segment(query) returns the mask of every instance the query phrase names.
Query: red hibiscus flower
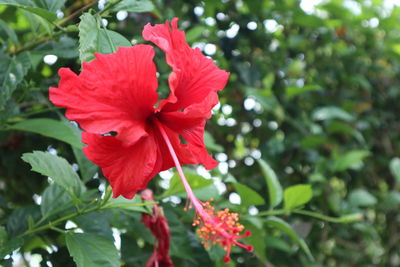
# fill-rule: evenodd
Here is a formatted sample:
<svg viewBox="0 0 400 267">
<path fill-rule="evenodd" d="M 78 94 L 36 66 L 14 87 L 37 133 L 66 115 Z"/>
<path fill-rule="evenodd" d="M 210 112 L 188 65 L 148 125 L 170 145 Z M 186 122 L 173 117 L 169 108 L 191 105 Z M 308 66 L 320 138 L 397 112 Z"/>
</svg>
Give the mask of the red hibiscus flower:
<svg viewBox="0 0 400 267">
<path fill-rule="evenodd" d="M 156 68 L 153 62 L 154 50 L 151 45 L 138 45 L 127 48 L 121 48 L 115 53 L 107 55 L 95 53 L 96 59 L 89 63 L 84 62 L 82 71 L 78 76 L 67 68 L 60 69 L 59 74 L 61 78 L 58 88 L 50 88 L 50 99 L 55 105 L 67 108 L 66 117 L 79 123 L 83 130 L 82 139 L 87 146 L 82 149 L 90 160 L 101 167 L 105 177 L 109 180 L 113 190 L 113 197 L 123 196 L 131 199 L 138 190 L 145 189 L 147 184 L 157 173 L 175 166 L 197 215 L 194 224 L 199 226 L 197 230 L 206 247 L 210 244 L 220 244 L 226 251 L 225 262 L 229 261 L 231 248 L 236 245 L 251 251 L 253 247 L 238 243 L 238 239 L 251 235 L 249 231 L 239 235 L 245 229 L 238 221 L 238 214 L 232 213 L 227 209 L 216 212 L 209 202 L 204 203 L 199 201 L 192 191 L 181 168 L 181 164 L 202 164 L 209 170 L 218 164 L 206 151 L 203 138 L 206 120 L 211 116 L 211 110 L 218 102 L 217 91 L 222 90 L 227 81 L 229 73 L 217 68 L 211 59 L 204 56 L 199 49 L 192 49 L 186 42 L 184 33 L 177 28 L 177 21 L 175 17 L 171 23 L 172 29 L 167 21 L 164 25 L 146 25 L 143 32 L 144 39 L 152 42 L 166 53 L 166 60 L 173 70 L 168 79 L 170 90 L 169 97 L 158 102 Z M 186 141 L 181 143 L 181 137 Z M 117 135 L 110 135 L 111 131 Z"/>
<path fill-rule="evenodd" d="M 154 250 L 151 256 L 144 267 L 173 267 L 174 265 L 169 255 L 170 239 L 170 232 L 167 220 L 163 213 L 163 209 L 156 204 L 153 207 L 153 213 L 152 215 L 145 213 L 142 214 L 142 221 L 148 229 L 149 228 L 154 237 L 156 238 L 154 246 Z M 152 201 L 154 202 L 153 193 L 149 188 L 141 192 L 141 198 L 145 200 Z"/>
<path fill-rule="evenodd" d="M 169 77 L 170 94 L 167 99 L 161 100 L 156 108 L 158 97 L 156 90 L 158 85 L 155 65 L 153 61 L 154 49 L 151 45 L 136 45 L 128 48 L 122 47 L 115 53 L 107 55 L 96 53 L 96 59 L 89 63 L 84 62 L 82 71 L 78 76 L 68 68 L 60 68 L 59 73 L 61 79 L 58 88 L 50 87 L 50 99 L 55 105 L 66 108 L 66 118 L 78 122 L 84 131 L 82 138 L 86 146 L 83 151 L 90 160 L 101 167 L 113 190 L 113 197 L 123 196 L 131 199 L 138 190 L 145 189 L 148 181 L 161 171 L 171 168 L 174 164 L 166 145 L 155 122 L 159 122 L 165 130 L 182 164 L 202 164 L 208 169 L 214 168 L 218 163 L 207 153 L 203 139 L 205 122 L 211 115 L 211 110 L 218 102 L 217 91 L 223 89 L 230 74 L 216 67 L 212 60 L 204 56 L 199 49 L 192 49 L 186 42 L 184 32 L 177 29 L 177 18 L 171 21 L 172 30 L 168 23 L 152 26 L 146 25 L 143 32 L 144 39 L 152 42 L 166 53 L 166 60 L 173 70 Z M 111 132 L 117 132 L 116 136 L 103 136 Z M 187 142 L 182 144 L 180 136 Z"/>
</svg>

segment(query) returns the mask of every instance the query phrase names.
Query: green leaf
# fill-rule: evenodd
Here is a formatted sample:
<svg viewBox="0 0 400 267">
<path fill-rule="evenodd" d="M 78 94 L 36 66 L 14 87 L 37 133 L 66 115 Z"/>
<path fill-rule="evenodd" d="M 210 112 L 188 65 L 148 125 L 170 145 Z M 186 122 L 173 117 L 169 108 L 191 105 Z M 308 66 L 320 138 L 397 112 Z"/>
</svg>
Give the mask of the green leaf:
<svg viewBox="0 0 400 267">
<path fill-rule="evenodd" d="M 40 206 L 41 212 L 43 216 L 48 218 L 53 215 L 55 215 L 73 206 L 73 202 L 64 188 L 55 183 L 53 183 L 47 187 L 42 195 L 42 201 Z"/>
<path fill-rule="evenodd" d="M 303 205 L 307 203 L 311 200 L 312 196 L 312 190 L 310 185 L 304 184 L 299 184 L 286 188 L 284 192 L 284 209 L 286 210 L 290 210 Z"/>
<path fill-rule="evenodd" d="M 54 12 L 62 8 L 63 7 L 66 0 L 42 0 L 43 6 L 46 6 L 46 10 L 47 9 Z"/>
<path fill-rule="evenodd" d="M 52 22 L 56 20 L 57 18 L 57 16 L 53 13 L 41 8 L 29 7 L 21 7 L 25 10 L 37 15 L 42 18 L 48 21 L 48 22 Z"/>
<path fill-rule="evenodd" d="M 272 248 L 277 249 L 289 254 L 289 255 L 292 254 L 292 249 L 288 242 L 280 238 L 272 236 L 266 236 L 265 239 L 265 243 L 267 248 Z"/>
<path fill-rule="evenodd" d="M 391 159 L 389 166 L 391 173 L 395 179 L 397 184 L 400 184 L 400 158 L 396 158 L 398 157 Z"/>
<path fill-rule="evenodd" d="M 314 28 L 321 27 L 323 24 L 324 26 L 324 20 L 316 16 L 310 15 L 308 15 L 303 12 L 295 12 L 293 18 L 293 22 L 298 25 L 301 26 L 309 28 Z"/>
<path fill-rule="evenodd" d="M 349 202 L 351 206 L 360 207 L 366 207 L 373 206 L 377 203 L 377 199 L 370 193 L 367 191 L 363 189 L 356 189 L 351 192 L 349 196 Z"/>
<path fill-rule="evenodd" d="M 98 48 L 97 52 L 104 54 L 109 54 L 114 52 L 112 47 L 109 41 L 108 37 L 110 38 L 115 48 L 118 49 L 118 47 L 128 47 L 132 46 L 132 45 L 129 40 L 128 40 L 122 35 L 114 31 L 102 29 L 99 30 Z"/>
<path fill-rule="evenodd" d="M 224 150 L 224 148 L 220 145 L 216 143 L 214 138 L 213 137 L 209 132 L 205 131 L 204 134 L 204 142 L 207 148 L 207 149 L 218 152 L 223 152 Z"/>
<path fill-rule="evenodd" d="M 203 34 L 206 29 L 206 27 L 202 26 L 197 26 L 193 28 L 186 32 L 186 41 L 189 43 L 191 43 L 197 40 Z"/>
<path fill-rule="evenodd" d="M 397 208 L 400 204 L 400 192 L 391 191 L 386 195 L 385 195 L 383 199 L 379 204 L 382 206 L 385 211 Z"/>
<path fill-rule="evenodd" d="M 36 57 L 40 61 L 37 64 L 41 62 L 44 56 L 51 54 L 55 55 L 59 58 L 74 58 L 79 56 L 78 45 L 78 41 L 66 35 L 62 35 L 58 40 L 52 40 L 38 46 L 33 50 L 31 50 L 31 55 Z"/>
<path fill-rule="evenodd" d="M 266 182 L 267 184 L 269 196 L 269 200 L 271 208 L 273 208 L 280 204 L 282 200 L 283 195 L 283 191 L 275 172 L 274 171 L 265 160 L 260 159 L 258 162 L 260 166 Z"/>
<path fill-rule="evenodd" d="M 148 213 L 148 211 L 144 205 L 143 206 L 143 202 L 141 199 L 137 194 L 133 199 L 127 199 L 121 196 L 117 198 L 113 198 L 109 199 L 107 203 L 105 204 L 103 208 L 107 208 L 112 209 L 116 208 L 128 210 L 136 212 L 143 212 Z"/>
<path fill-rule="evenodd" d="M 83 181 L 87 182 L 94 177 L 94 176 L 98 170 L 98 166 L 93 163 L 85 156 L 81 148 L 72 147 L 73 152 L 79 166 L 79 171 Z"/>
<path fill-rule="evenodd" d="M 9 57 L 0 53 L 0 63 L 1 61 L 0 68 L 0 111 L 3 110 L 6 103 L 10 98 L 13 92 L 16 88 L 19 83 L 21 83 L 24 77 L 27 73 L 31 66 L 31 60 L 28 52 L 24 52 L 15 57 Z"/>
<path fill-rule="evenodd" d="M 15 209 L 8 218 L 7 223 L 7 230 L 9 237 L 14 237 L 22 233 L 27 230 L 29 225 L 29 221 L 34 221 L 38 220 L 41 216 L 41 214 L 39 206 L 35 205 L 30 205 L 28 206 L 24 206 L 18 209 Z"/>
<path fill-rule="evenodd" d="M 23 245 L 23 239 L 21 238 L 14 238 L 12 239 L 7 241 L 5 244 L 0 247 L 0 259 L 2 259 L 6 256 L 10 254 L 15 250 L 19 248 Z"/>
<path fill-rule="evenodd" d="M 8 239 L 8 235 L 6 230 L 4 226 L 0 226 L 0 247 L 4 247 Z"/>
<path fill-rule="evenodd" d="M 23 15 L 29 22 L 32 26 L 31 25 L 31 30 L 33 34 L 40 34 L 42 30 L 46 31 L 47 34 L 51 36 L 53 33 L 54 24 L 46 19 L 31 12 L 25 9 L 22 9 L 21 12 Z M 38 27 L 41 26 L 43 27 Z"/>
<path fill-rule="evenodd" d="M 76 172 L 72 168 L 72 167 L 65 159 L 49 153 L 47 152 L 35 151 L 32 153 L 27 153 L 23 154 L 22 159 L 31 165 L 33 171 L 37 172 L 45 176 L 51 177 L 57 184 L 64 188 L 73 199 L 81 195 L 85 190 L 85 188 Z"/>
<path fill-rule="evenodd" d="M 19 45 L 18 38 L 14 30 L 2 20 L 0 18 L 0 40 L 3 39 L 5 43 L 7 40 L 8 39 L 15 45 Z M 7 38 L 5 38 L 6 36 Z"/>
<path fill-rule="evenodd" d="M 339 119 L 350 122 L 354 120 L 356 118 L 344 110 L 338 107 L 334 106 L 328 106 L 326 107 L 322 107 L 315 110 L 312 115 L 312 119 L 315 120 L 326 120 Z"/>
<path fill-rule="evenodd" d="M 234 183 L 233 185 L 235 189 L 236 192 L 240 195 L 241 199 L 241 205 L 247 206 L 254 205 L 261 205 L 265 204 L 265 202 L 263 198 L 255 191 L 249 187 L 245 185 L 238 183 Z"/>
<path fill-rule="evenodd" d="M 305 242 L 293 229 L 288 223 L 279 218 L 275 217 L 270 217 L 264 221 L 271 226 L 280 230 L 285 233 L 296 243 L 300 246 L 300 247 L 305 253 L 309 259 L 309 260 L 314 261 L 314 257 L 313 257 L 309 248 Z"/>
<path fill-rule="evenodd" d="M 265 238 L 266 236 L 265 229 L 263 226 L 263 222 L 264 221 L 259 218 L 252 218 L 242 222 L 244 225 L 246 230 L 252 231 L 250 232 L 253 233 L 249 236 L 242 240 L 239 240 L 249 245 L 253 246 L 254 252 L 258 257 L 264 261 L 267 259 L 266 252 L 266 247 Z"/>
<path fill-rule="evenodd" d="M 335 159 L 335 160 L 332 167 L 334 171 L 343 171 L 350 168 L 355 168 L 361 166 L 363 159 L 370 155 L 370 152 L 365 150 L 352 150 L 343 155 L 341 155 Z"/>
<path fill-rule="evenodd" d="M 48 248 L 48 244 L 49 244 L 48 240 L 43 238 L 39 235 L 35 235 L 30 238 L 26 240 L 23 246 L 23 250 L 26 251 L 31 251 L 35 249 L 44 249 Z"/>
<path fill-rule="evenodd" d="M 210 184 L 210 185 L 194 189 L 193 191 L 199 200 L 203 201 L 207 201 L 211 199 L 217 199 L 219 196 L 219 192 L 215 185 L 214 184 Z M 177 195 L 178 197 L 187 198 L 187 196 L 186 192 Z"/>
<path fill-rule="evenodd" d="M 226 254 L 226 253 L 223 248 L 224 247 L 218 246 L 211 246 L 210 248 L 206 250 L 209 256 L 211 261 L 214 262 L 221 262 Z"/>
<path fill-rule="evenodd" d="M 88 62 L 94 59 L 93 53 L 98 52 L 98 34 L 99 30 L 97 22 L 94 16 L 88 13 L 84 13 L 80 18 L 80 22 L 78 27 L 79 31 L 79 50 L 80 54 L 79 57 L 82 62 Z"/>
<path fill-rule="evenodd" d="M 67 247 L 70 254 L 73 258 L 78 267 L 119 267 L 120 265 L 119 257 L 118 252 L 114 245 L 112 241 L 100 235 L 85 233 L 67 233 L 65 236 Z"/>
<path fill-rule="evenodd" d="M 191 239 L 186 227 L 182 220 L 182 217 L 180 216 L 174 211 L 166 206 L 164 209 L 164 213 L 168 221 L 170 229 L 171 237 L 170 248 L 170 252 L 171 256 L 177 257 L 189 260 L 194 261 L 194 257 L 193 253 L 195 253 L 191 247 Z"/>
<path fill-rule="evenodd" d="M 301 146 L 304 148 L 316 148 L 325 144 L 329 143 L 329 141 L 327 137 L 326 136 L 318 135 L 310 135 L 306 137 L 305 136 L 302 140 L 301 138 Z"/>
<path fill-rule="evenodd" d="M 151 11 L 155 8 L 154 7 L 153 3 L 149 0 L 123 0 L 113 8 L 112 9 L 112 10 L 116 11 L 125 10 L 123 11 L 138 12 L 146 12 Z"/>
<path fill-rule="evenodd" d="M 198 175 L 185 172 L 185 175 L 192 189 L 196 195 L 199 199 L 205 201 L 218 196 L 218 191 L 214 185 L 212 180 L 206 179 Z M 160 199 L 172 196 L 177 196 L 187 198 L 186 192 L 180 178 L 177 173 L 171 178 L 169 188 L 159 197 Z"/>
<path fill-rule="evenodd" d="M 354 135 L 354 131 L 355 133 L 356 131 L 349 123 L 336 120 L 334 121 L 332 121 L 327 124 L 326 131 L 327 129 L 327 133 L 331 134 L 338 133 L 343 133 L 351 135 Z"/>
<path fill-rule="evenodd" d="M 9 126 L 9 129 L 24 131 L 36 133 L 45 136 L 53 138 L 67 143 L 77 148 L 82 149 L 83 145 L 79 138 L 69 126 L 62 122 L 56 120 L 44 118 L 39 118 L 37 119 L 30 119 L 17 123 L 13 125 Z"/>
<path fill-rule="evenodd" d="M 56 14 L 50 11 L 46 10 L 46 6 L 42 6 L 45 8 L 43 8 L 40 6 L 36 5 L 36 1 L 22 0 L 0 0 L 0 5 L 5 4 L 3 5 L 8 5 L 18 7 L 28 11 L 37 15 L 49 21 L 50 22 L 52 22 L 57 19 L 57 18 Z M 56 2 L 62 2 L 60 1 L 53 1 Z"/>
<path fill-rule="evenodd" d="M 80 18 L 81 20 L 78 27 L 79 31 L 79 57 L 82 62 L 89 62 L 95 58 L 94 53 L 96 52 L 106 54 L 113 53 L 113 45 L 116 49 L 121 46 L 129 47 L 132 44 L 124 37 L 116 32 L 99 28 L 99 24 L 95 17 L 88 13 L 84 13 Z M 112 44 L 109 43 L 111 39 Z"/>
<path fill-rule="evenodd" d="M 316 85 L 307 85 L 302 87 L 292 86 L 287 86 L 286 89 L 285 93 L 287 98 L 290 99 L 291 99 L 296 96 L 303 93 L 313 91 L 319 91 L 323 89 L 320 86 Z"/>
<path fill-rule="evenodd" d="M 86 233 L 92 233 L 97 234 L 103 236 L 112 241 L 114 241 L 113 234 L 112 232 L 108 214 L 104 211 L 94 211 L 96 212 L 92 212 L 85 214 L 81 215 L 72 219 L 77 225 L 80 229 L 81 229 Z"/>
</svg>

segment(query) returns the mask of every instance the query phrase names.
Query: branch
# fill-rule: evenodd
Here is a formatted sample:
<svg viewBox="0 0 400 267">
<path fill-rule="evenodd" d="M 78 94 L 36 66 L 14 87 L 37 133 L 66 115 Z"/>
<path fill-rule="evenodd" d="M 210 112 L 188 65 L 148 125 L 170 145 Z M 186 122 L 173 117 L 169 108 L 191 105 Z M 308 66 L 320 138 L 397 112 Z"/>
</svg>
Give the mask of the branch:
<svg viewBox="0 0 400 267">
<path fill-rule="evenodd" d="M 289 215 L 290 213 L 308 216 L 311 217 L 328 222 L 335 223 L 351 223 L 361 221 L 365 218 L 364 217 L 363 215 L 359 213 L 350 214 L 339 217 L 332 217 L 312 211 L 295 209 L 297 210 L 290 210 L 278 209 L 280 210 L 264 211 L 259 213 L 255 216 L 263 216 L 284 215 Z"/>
<path fill-rule="evenodd" d="M 54 36 L 58 36 L 66 31 L 62 26 L 77 16 L 97 3 L 100 0 L 96 0 L 86 5 L 74 12 L 70 15 L 62 20 L 57 24 L 55 24 L 56 29 L 57 28 L 61 30 L 56 32 L 50 36 L 47 32 L 41 35 L 37 38 L 23 46 L 18 48 L 13 53 L 17 54 L 36 46 L 42 43 L 45 43 L 51 40 Z"/>
</svg>

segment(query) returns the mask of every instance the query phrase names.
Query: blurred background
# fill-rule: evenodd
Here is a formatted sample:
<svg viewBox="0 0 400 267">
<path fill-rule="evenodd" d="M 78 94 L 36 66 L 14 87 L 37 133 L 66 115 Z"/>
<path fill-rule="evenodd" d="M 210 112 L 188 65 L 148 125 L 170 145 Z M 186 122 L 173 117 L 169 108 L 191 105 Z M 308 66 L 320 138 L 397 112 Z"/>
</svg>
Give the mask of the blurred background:
<svg viewBox="0 0 400 267">
<path fill-rule="evenodd" d="M 199 183 L 196 193 L 204 200 L 214 196 L 217 207 L 228 207 L 241 214 L 243 224 L 254 233 L 247 241 L 256 247 L 254 253 L 234 249 L 230 266 L 400 266 L 400 121 L 398 117 L 400 110 L 400 2 L 395 0 L 262 0 L 252 1 L 230 0 L 186 1 L 152 0 L 121 1 L 106 12 L 100 13 L 109 3 L 105 1 L 44 1 L 40 7 L 58 16 L 56 22 L 69 18 L 61 26 L 31 12 L 33 7 L 22 1 L 0 1 L 0 142 L 0 214 L 1 232 L 12 236 L 27 227 L 26 217 L 36 218 L 35 212 L 41 204 L 42 194 L 49 183 L 46 178 L 33 172 L 20 158 L 23 153 L 39 150 L 61 155 L 81 171 L 83 162 L 79 151 L 50 133 L 22 123 L 35 118 L 49 118 L 63 121 L 64 111 L 54 107 L 48 100 L 48 87 L 58 85 L 57 69 L 68 66 L 76 72 L 80 72 L 78 22 L 81 8 L 90 6 L 92 14 L 100 14 L 104 27 L 119 33 L 133 44 L 145 43 L 140 33 L 146 23 L 160 23 L 178 16 L 180 29 L 185 30 L 189 45 L 199 48 L 221 68 L 230 72 L 229 83 L 219 94 L 220 100 L 207 124 L 206 142 L 208 149 L 221 164 L 210 172 L 201 167 L 188 167 L 187 172 Z M 170 186 L 175 176 L 170 169 L 149 183 L 164 208 L 172 230 L 171 254 L 176 266 L 222 266 L 223 251 L 216 249 L 206 251 L 201 247 L 191 226 L 193 213 L 184 213 L 185 198 Z M 140 222 L 140 214 L 104 212 L 69 222 L 85 231 L 100 232 L 111 238 L 120 250 L 121 262 L 126 266 L 142 266 L 152 251 L 152 240 Z M 2 261 L 5 266 L 28 266 L 74 266 L 59 232 L 46 231 L 26 242 L 20 251 Z M 272 203 L 271 175 L 275 175 L 279 183 L 275 189 L 279 191 L 301 184 L 312 190 L 312 197 L 303 203 L 304 210 L 311 211 L 313 215 L 277 212 L 278 219 L 270 217 L 272 208 L 279 210 L 280 201 Z M 156 62 L 159 75 L 159 94 L 165 98 L 169 92 L 167 81 L 170 70 L 161 51 L 157 49 Z M 106 182 L 95 168 L 90 165 L 84 179 L 87 188 L 105 192 Z M 342 217 L 350 214 L 362 214 L 362 220 L 349 223 Z M 99 220 L 95 230 L 86 222 Z M 54 127 L 42 121 L 40 129 Z M 331 222 L 329 218 L 342 218 L 339 223 Z M 18 221 L 23 221 L 26 225 L 16 226 Z M 79 15 L 68 18 L 77 11 Z"/>
</svg>

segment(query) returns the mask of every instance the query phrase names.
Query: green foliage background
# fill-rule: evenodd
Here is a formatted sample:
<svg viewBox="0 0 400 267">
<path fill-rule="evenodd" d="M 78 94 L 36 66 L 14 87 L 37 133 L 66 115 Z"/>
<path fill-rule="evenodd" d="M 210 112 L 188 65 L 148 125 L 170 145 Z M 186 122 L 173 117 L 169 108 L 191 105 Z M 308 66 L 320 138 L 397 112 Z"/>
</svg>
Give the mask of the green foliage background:
<svg viewBox="0 0 400 267">
<path fill-rule="evenodd" d="M 400 7 L 388 5 L 389 1 L 324 0 L 311 11 L 304 4 L 311 1 L 277 0 L 241 1 L 237 0 L 207 1 L 116 0 L 106 1 L 102 10 L 97 1 L 41 0 L 0 0 L 0 264 L 7 266 L 14 264 L 29 265 L 38 260 L 42 266 L 143 266 L 152 252 L 154 239 L 140 221 L 142 212 L 149 212 L 152 204 L 140 200 L 110 199 L 110 189 L 98 169 L 86 159 L 81 151 L 80 130 L 76 125 L 66 120 L 62 111 L 48 101 L 48 87 L 58 85 L 57 69 L 67 66 L 79 73 L 82 61 L 93 60 L 93 52 L 110 53 L 118 47 L 143 42 L 141 31 L 146 23 L 161 23 L 174 17 L 180 17 L 180 28 L 186 31 L 188 43 L 199 47 L 216 61 L 217 65 L 231 73 L 228 85 L 220 94 L 220 105 L 207 125 L 206 143 L 209 150 L 223 163 L 208 175 L 195 166 L 185 169 L 199 199 L 206 200 L 213 197 L 218 208 L 228 207 L 241 215 L 241 221 L 254 235 L 244 240 L 255 247 L 254 254 L 234 248 L 229 266 L 400 266 L 400 135 L 399 106 L 400 94 Z M 222 266 L 223 251 L 218 246 L 207 251 L 201 245 L 191 225 L 194 211 L 184 212 L 185 193 L 175 174 L 170 180 L 156 176 L 149 185 L 153 190 L 169 221 L 172 235 L 171 255 L 176 266 Z M 157 50 L 156 62 L 159 74 L 160 95 L 168 95 L 167 77 L 170 71 L 161 52 Z M 42 61 L 46 55 L 55 55 L 58 59 L 53 65 Z M 120 22 L 115 16 L 121 11 L 128 11 L 128 17 Z M 217 192 L 222 183 L 227 189 L 222 195 Z M 240 204 L 230 201 L 238 194 L 241 200 Z M 108 25 L 104 26 L 101 19 L 107 19 Z M 214 177 L 206 180 L 202 175 Z"/>
</svg>

